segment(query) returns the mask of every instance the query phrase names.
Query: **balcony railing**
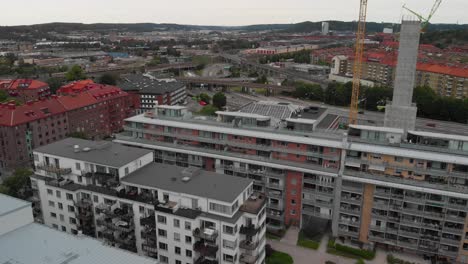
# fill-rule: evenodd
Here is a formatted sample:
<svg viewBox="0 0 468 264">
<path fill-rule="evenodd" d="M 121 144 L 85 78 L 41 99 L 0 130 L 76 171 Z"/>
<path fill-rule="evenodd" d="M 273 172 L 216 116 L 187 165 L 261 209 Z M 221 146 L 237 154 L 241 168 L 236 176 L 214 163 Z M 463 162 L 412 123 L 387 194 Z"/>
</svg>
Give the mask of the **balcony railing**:
<svg viewBox="0 0 468 264">
<path fill-rule="evenodd" d="M 140 225 L 142 226 L 146 226 L 155 227 L 156 225 L 155 215 L 151 215 L 147 217 L 144 217 L 140 218 Z"/>
<path fill-rule="evenodd" d="M 239 245 L 240 248 L 248 250 L 255 250 L 258 246 L 258 242 L 256 242 L 249 240 L 242 240 Z"/>
<path fill-rule="evenodd" d="M 256 228 L 254 225 L 250 225 L 246 226 L 242 225 L 240 229 L 240 234 L 246 235 L 249 236 L 255 236 L 260 230 L 260 228 Z"/>
<path fill-rule="evenodd" d="M 216 230 L 206 228 L 204 229 L 196 228 L 193 232 L 193 234 L 195 237 L 211 241 L 215 241 L 216 240 L 218 235 L 218 231 Z"/>
<path fill-rule="evenodd" d="M 36 169 L 43 170 L 49 173 L 54 173 L 58 175 L 67 175 L 71 173 L 73 169 L 69 168 L 63 168 L 57 167 L 53 165 L 42 163 L 37 165 L 36 164 Z"/>
<path fill-rule="evenodd" d="M 219 263 L 218 260 L 214 260 L 208 259 L 203 256 L 201 256 L 193 263 L 196 264 L 217 264 Z"/>
<path fill-rule="evenodd" d="M 157 247 L 155 245 L 151 245 L 143 243 L 142 246 L 142 250 L 146 252 L 157 253 Z"/>
<path fill-rule="evenodd" d="M 251 264 L 255 264 L 258 259 L 258 255 L 253 255 L 245 254 L 245 253 L 240 255 L 240 260 L 239 258 L 240 263 Z"/>
<path fill-rule="evenodd" d="M 195 243 L 193 249 L 197 252 L 202 256 L 208 257 L 211 258 L 216 258 L 216 255 L 219 248 L 217 245 L 211 245 L 206 243 L 202 241 L 199 241 Z"/>
</svg>

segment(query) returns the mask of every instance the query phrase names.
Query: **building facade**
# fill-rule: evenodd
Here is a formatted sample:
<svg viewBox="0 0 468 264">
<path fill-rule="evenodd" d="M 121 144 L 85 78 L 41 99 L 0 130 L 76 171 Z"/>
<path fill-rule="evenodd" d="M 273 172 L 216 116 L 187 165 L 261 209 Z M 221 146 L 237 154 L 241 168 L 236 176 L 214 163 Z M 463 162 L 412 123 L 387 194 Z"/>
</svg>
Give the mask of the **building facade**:
<svg viewBox="0 0 468 264">
<path fill-rule="evenodd" d="M 66 139 L 34 150 L 35 166 L 35 175 L 31 177 L 34 192 L 39 210 L 36 218 L 41 219 L 46 225 L 71 233 L 77 234 L 81 233 L 98 238 L 108 244 L 158 259 L 159 263 L 247 263 L 251 264 L 264 263 L 265 257 L 266 212 L 264 195 L 253 191 L 253 181 L 205 171 L 198 168 L 183 168 L 171 165 L 153 163 L 154 155 L 152 150 L 128 147 L 113 142 L 97 142 L 74 139 Z"/>
<path fill-rule="evenodd" d="M 360 126 L 351 126 L 347 135 L 315 132 L 311 129 L 297 129 L 287 124 L 269 125 L 269 117 L 241 113 L 237 116 L 230 111 L 230 119 L 220 112 L 215 119 L 193 117 L 183 109 L 156 109 L 155 112 L 126 119 L 125 133 L 118 135 L 115 142 L 154 150 L 156 162 L 181 166 L 195 166 L 210 171 L 254 179 L 253 189 L 267 195 L 267 228 L 272 231 L 282 229 L 291 224 L 304 228 L 318 220 L 327 220 L 331 223 L 333 235 L 362 243 L 392 248 L 468 263 L 468 241 L 465 236 L 468 226 L 467 212 L 468 137 L 413 131 L 405 133 L 402 129 Z"/>
</svg>

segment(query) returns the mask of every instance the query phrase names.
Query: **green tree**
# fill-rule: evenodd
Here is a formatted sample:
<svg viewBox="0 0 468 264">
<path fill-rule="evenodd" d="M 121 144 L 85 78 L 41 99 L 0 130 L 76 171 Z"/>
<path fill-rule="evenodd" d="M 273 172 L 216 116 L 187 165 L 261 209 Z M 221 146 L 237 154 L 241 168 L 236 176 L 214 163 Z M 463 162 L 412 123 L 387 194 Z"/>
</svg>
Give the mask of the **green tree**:
<svg viewBox="0 0 468 264">
<path fill-rule="evenodd" d="M 258 77 L 256 81 L 254 82 L 257 83 L 266 84 L 267 82 L 268 81 L 266 76 L 265 75 L 261 75 L 263 76 Z"/>
<path fill-rule="evenodd" d="M 1 189 L 0 187 L 0 192 L 4 193 L 8 195 L 23 199 L 27 198 L 29 196 L 29 192 L 31 188 L 29 176 L 33 174 L 31 170 L 23 168 L 15 170 L 12 176 L 9 177 L 4 180 Z"/>
<path fill-rule="evenodd" d="M 72 81 L 85 79 L 87 78 L 86 75 L 83 70 L 79 65 L 74 65 L 70 70 L 69 69 L 65 75 L 67 81 Z"/>
<path fill-rule="evenodd" d="M 98 81 L 98 83 L 102 84 L 111 85 L 116 85 L 117 83 L 118 76 L 108 73 L 104 73 L 106 74 L 101 75 Z"/>
<path fill-rule="evenodd" d="M 50 89 L 53 94 L 55 94 L 57 90 L 61 87 L 64 81 L 64 79 L 63 78 L 53 77 L 48 79 L 47 79 L 46 83 L 48 83 Z"/>
<path fill-rule="evenodd" d="M 208 94 L 204 93 L 201 93 L 199 96 L 200 100 L 206 102 L 204 103 L 210 104 L 211 100 L 211 98 Z"/>
<path fill-rule="evenodd" d="M 295 84 L 296 90 L 291 94 L 295 97 L 302 99 L 315 100 L 319 100 L 319 101 L 323 99 L 323 90 L 320 85 L 301 82 L 296 82 Z"/>
<path fill-rule="evenodd" d="M 219 109 L 212 105 L 207 105 L 203 107 L 198 113 L 202 115 L 211 116 L 212 116 L 216 115 L 216 111 L 220 110 Z"/>
<path fill-rule="evenodd" d="M 222 109 L 225 105 L 226 107 L 227 100 L 225 94 L 221 92 L 217 92 L 213 97 L 213 105 L 219 109 Z"/>
<path fill-rule="evenodd" d="M 5 90 L 0 90 L 0 102 L 6 101 L 9 97 L 8 91 L 7 93 Z"/>
</svg>

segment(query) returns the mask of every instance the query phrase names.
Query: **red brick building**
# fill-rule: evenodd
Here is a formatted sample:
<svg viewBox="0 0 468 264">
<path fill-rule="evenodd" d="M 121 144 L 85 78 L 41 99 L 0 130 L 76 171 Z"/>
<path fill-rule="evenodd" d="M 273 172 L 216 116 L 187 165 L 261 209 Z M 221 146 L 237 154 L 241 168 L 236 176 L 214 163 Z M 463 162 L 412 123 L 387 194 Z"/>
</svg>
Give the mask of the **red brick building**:
<svg viewBox="0 0 468 264">
<path fill-rule="evenodd" d="M 20 101 L 23 102 L 31 101 L 49 97 L 51 94 L 48 84 L 37 80 L 27 79 L 17 79 L 15 80 L 0 80 L 0 89 L 8 91 L 9 95 L 12 97 L 14 97 Z"/>
<path fill-rule="evenodd" d="M 61 139 L 74 132 L 81 132 L 90 138 L 104 138 L 122 130 L 123 120 L 134 114 L 135 109 L 139 107 L 130 95 L 116 87 L 94 84 L 92 89 L 63 96 L 52 95 L 50 98 L 33 101 L 29 101 L 25 104 L 17 106 L 13 103 L 0 104 L 0 169 L 24 166 L 29 166 L 32 156 L 32 149 Z"/>
</svg>

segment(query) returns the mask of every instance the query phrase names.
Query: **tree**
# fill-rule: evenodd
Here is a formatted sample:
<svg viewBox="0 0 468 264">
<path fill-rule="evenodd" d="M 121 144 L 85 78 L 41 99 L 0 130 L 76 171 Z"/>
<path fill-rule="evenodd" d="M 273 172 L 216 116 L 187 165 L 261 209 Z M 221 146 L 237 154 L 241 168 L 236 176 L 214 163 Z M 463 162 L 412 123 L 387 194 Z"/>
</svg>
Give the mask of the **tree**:
<svg viewBox="0 0 468 264">
<path fill-rule="evenodd" d="M 47 82 L 52 93 L 55 94 L 57 90 L 61 87 L 64 81 L 64 79 L 63 78 L 53 77 L 48 79 L 47 79 L 46 83 Z"/>
<path fill-rule="evenodd" d="M 85 79 L 87 78 L 86 75 L 83 70 L 79 65 L 74 65 L 65 75 L 67 81 L 72 81 Z"/>
<path fill-rule="evenodd" d="M 222 109 L 225 105 L 226 107 L 227 100 L 225 94 L 221 92 L 217 92 L 213 97 L 213 105 L 219 109 Z"/>
<path fill-rule="evenodd" d="M 15 170 L 12 176 L 5 179 L 0 187 L 0 192 L 12 196 L 23 199 L 29 197 L 29 192 L 31 188 L 29 176 L 33 174 L 31 170 L 23 168 Z"/>
<path fill-rule="evenodd" d="M 0 102 L 6 101 L 9 97 L 8 92 L 7 92 L 4 90 L 0 90 Z"/>
<path fill-rule="evenodd" d="M 203 107 L 198 113 L 202 115 L 211 116 L 212 116 L 216 115 L 216 111 L 220 110 L 219 109 L 212 105 L 207 105 Z"/>
<path fill-rule="evenodd" d="M 257 83 L 266 84 L 267 82 L 268 81 L 266 76 L 265 75 L 261 75 L 263 76 L 258 77 L 256 81 L 254 82 Z"/>
<path fill-rule="evenodd" d="M 204 103 L 210 104 L 211 100 L 211 98 L 208 94 L 204 93 L 201 93 L 199 96 L 200 100 L 206 102 Z"/>
<path fill-rule="evenodd" d="M 323 99 L 323 90 L 320 85 L 314 84 L 310 84 L 302 82 L 296 82 L 295 84 L 296 90 L 291 94 L 295 97 L 302 99 L 316 100 L 320 100 L 319 101 Z"/>
<path fill-rule="evenodd" d="M 101 75 L 98 81 L 98 83 L 102 84 L 111 85 L 116 85 L 118 77 L 117 76 L 113 74 L 106 73 L 102 75 Z"/>
</svg>

